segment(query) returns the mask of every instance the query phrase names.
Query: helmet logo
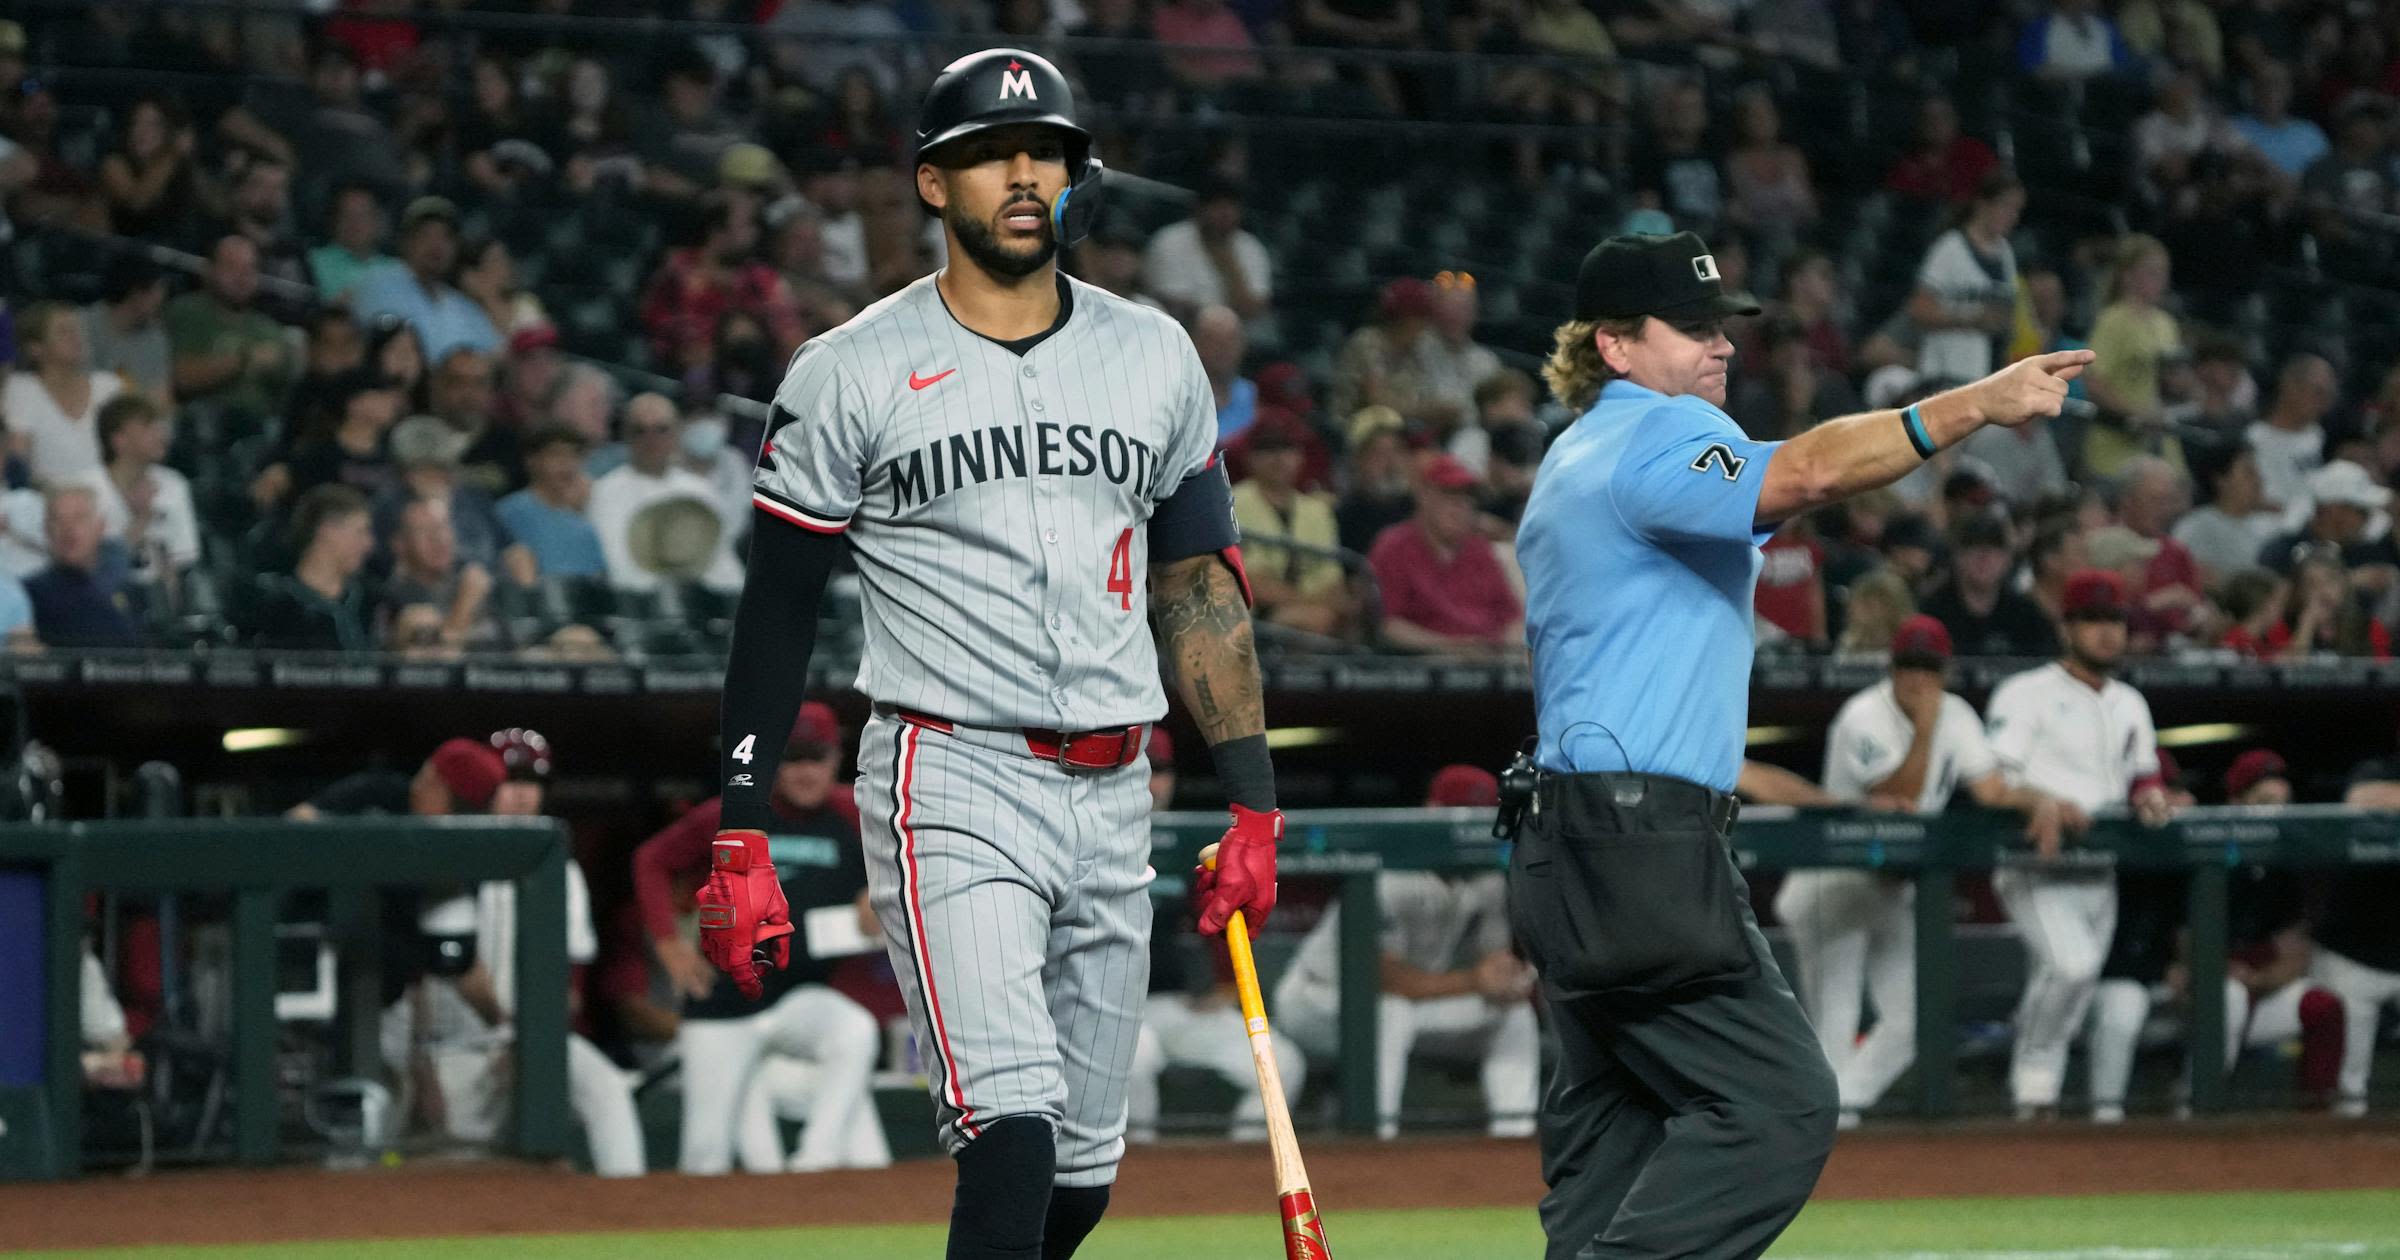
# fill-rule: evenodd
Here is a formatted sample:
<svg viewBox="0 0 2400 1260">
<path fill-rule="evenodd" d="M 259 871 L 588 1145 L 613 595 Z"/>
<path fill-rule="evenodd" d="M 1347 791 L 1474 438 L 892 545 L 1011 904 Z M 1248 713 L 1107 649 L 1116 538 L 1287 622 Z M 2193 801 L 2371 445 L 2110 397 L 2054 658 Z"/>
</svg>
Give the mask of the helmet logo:
<svg viewBox="0 0 2400 1260">
<path fill-rule="evenodd" d="M 1012 59 L 1003 75 L 1000 94 L 1000 99 L 1004 101 L 1012 97 L 1021 97 L 1030 101 L 1039 100 L 1030 74 L 1019 62 Z"/>
<path fill-rule="evenodd" d="M 1691 263 L 1697 279 L 1704 282 L 1721 281 L 1721 276 L 1714 255 L 1704 254 L 1692 258 Z"/>
</svg>

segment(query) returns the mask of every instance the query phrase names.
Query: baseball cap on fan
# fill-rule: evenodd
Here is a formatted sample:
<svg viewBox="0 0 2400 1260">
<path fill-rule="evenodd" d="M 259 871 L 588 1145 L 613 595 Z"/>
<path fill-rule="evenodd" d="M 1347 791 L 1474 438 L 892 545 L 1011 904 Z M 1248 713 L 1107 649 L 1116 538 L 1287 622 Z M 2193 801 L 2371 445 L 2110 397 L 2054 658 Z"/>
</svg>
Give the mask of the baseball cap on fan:
<svg viewBox="0 0 2400 1260">
<path fill-rule="evenodd" d="M 803 703 L 782 753 L 783 760 L 815 760 L 840 749 L 842 736 L 838 717 L 829 705 L 818 701 Z"/>
<path fill-rule="evenodd" d="M 1667 236 L 1627 235 L 1604 239 L 1587 254 L 1579 267 L 1574 314 L 1578 320 L 1627 319 L 1650 315 L 1672 324 L 1696 323 L 1736 316 L 1757 316 L 1763 308 L 1751 295 L 1726 292 L 1714 256 L 1696 233 L 1682 232 Z"/>
</svg>

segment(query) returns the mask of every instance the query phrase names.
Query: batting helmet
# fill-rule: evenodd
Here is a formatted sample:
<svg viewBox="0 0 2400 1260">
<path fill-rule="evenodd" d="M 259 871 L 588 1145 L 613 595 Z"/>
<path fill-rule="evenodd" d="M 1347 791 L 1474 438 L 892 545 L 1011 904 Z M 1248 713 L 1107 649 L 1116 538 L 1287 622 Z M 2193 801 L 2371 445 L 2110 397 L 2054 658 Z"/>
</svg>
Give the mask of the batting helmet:
<svg viewBox="0 0 2400 1260">
<path fill-rule="evenodd" d="M 1099 209 L 1102 167 L 1090 134 L 1077 120 L 1072 87 L 1049 60 L 1024 50 L 1001 48 L 970 54 L 951 63 L 934 79 L 922 103 L 915 137 L 917 163 L 933 160 L 927 155 L 942 145 L 996 127 L 1029 124 L 1051 127 L 1065 132 L 1069 183 L 1050 207 L 1054 230 L 1060 245 L 1075 245 L 1087 234 Z"/>
</svg>

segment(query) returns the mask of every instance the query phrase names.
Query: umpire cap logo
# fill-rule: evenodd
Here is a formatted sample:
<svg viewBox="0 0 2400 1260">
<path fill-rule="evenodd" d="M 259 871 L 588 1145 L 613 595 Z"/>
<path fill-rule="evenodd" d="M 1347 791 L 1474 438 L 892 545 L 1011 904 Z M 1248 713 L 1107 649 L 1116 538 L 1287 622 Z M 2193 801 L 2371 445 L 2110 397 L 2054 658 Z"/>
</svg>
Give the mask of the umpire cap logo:
<svg viewBox="0 0 2400 1260">
<path fill-rule="evenodd" d="M 1705 282 L 1714 282 L 1722 280 L 1713 254 L 1703 254 L 1692 258 L 1692 267 L 1698 280 Z"/>
<path fill-rule="evenodd" d="M 1000 99 L 1004 101 L 1014 97 L 1021 97 L 1029 101 L 1039 100 L 1030 74 L 1019 61 L 1012 60 L 1003 75 L 1000 94 Z"/>
</svg>

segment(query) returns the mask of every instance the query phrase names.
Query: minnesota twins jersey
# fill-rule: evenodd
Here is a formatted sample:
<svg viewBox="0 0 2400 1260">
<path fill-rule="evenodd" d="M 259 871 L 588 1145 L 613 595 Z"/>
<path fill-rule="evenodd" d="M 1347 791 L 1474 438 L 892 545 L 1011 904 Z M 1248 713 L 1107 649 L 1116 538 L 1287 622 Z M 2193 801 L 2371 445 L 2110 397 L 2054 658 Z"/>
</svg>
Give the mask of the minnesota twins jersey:
<svg viewBox="0 0 2400 1260">
<path fill-rule="evenodd" d="M 814 532 L 846 532 L 862 580 L 866 646 L 856 686 L 871 698 L 965 724 L 1082 730 L 1153 721 L 1166 711 L 1146 605 L 1149 517 L 1188 478 L 1212 470 L 1216 425 L 1213 395 L 1187 334 L 1167 316 L 1072 279 L 1062 279 L 1063 322 L 1029 348 L 999 344 L 962 326 L 927 276 L 802 347 L 780 387 L 755 473 L 755 504 Z"/>
</svg>

